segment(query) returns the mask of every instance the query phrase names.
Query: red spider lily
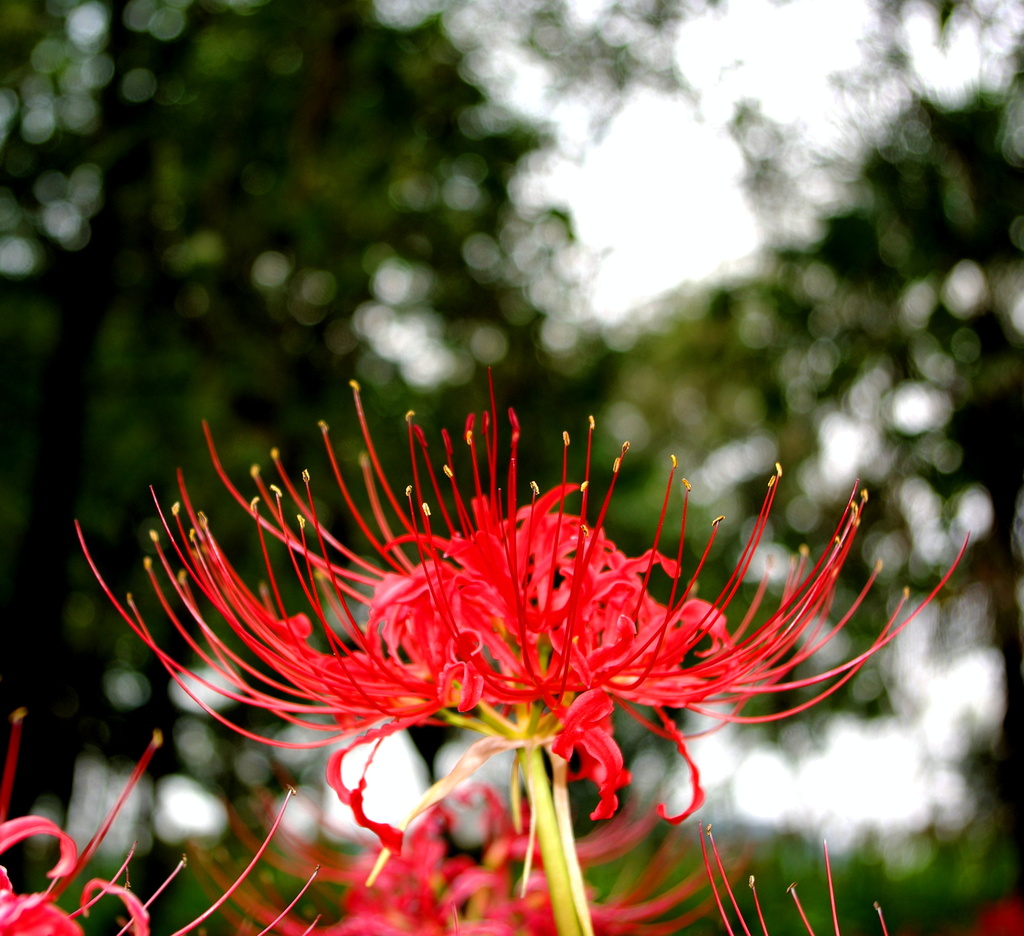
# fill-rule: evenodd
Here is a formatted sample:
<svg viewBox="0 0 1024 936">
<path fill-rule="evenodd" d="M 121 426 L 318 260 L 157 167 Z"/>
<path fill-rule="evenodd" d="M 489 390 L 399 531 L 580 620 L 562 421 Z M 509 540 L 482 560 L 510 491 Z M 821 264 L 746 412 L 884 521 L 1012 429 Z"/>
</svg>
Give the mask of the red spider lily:
<svg viewBox="0 0 1024 936">
<path fill-rule="evenodd" d="M 473 784 L 453 794 L 454 802 L 435 805 L 410 828 L 404 853 L 392 858 L 370 886 L 363 883 L 377 856 L 364 850 L 353 855 L 334 846 L 304 840 L 282 829 L 267 860 L 286 875 L 296 876 L 297 869 L 317 865 L 319 885 L 310 900 L 325 917 L 310 930 L 294 918 L 279 927 L 280 936 L 295 936 L 307 932 L 314 936 L 439 936 L 557 936 L 539 851 L 522 823 L 514 823 L 511 811 L 492 788 Z M 674 834 L 650 858 L 640 879 L 591 905 L 595 936 L 664 936 L 678 932 L 710 909 L 710 899 L 694 905 L 693 898 L 702 888 L 702 874 L 679 875 L 680 838 Z M 635 852 L 653 828 L 655 817 L 624 815 L 577 842 L 581 859 L 588 868 L 605 864 Z M 247 919 L 265 920 L 277 917 L 283 900 L 263 881 L 259 887 L 248 886 L 237 901 Z M 453 850 L 453 833 L 473 819 L 478 820 L 481 841 L 473 856 Z M 230 870 L 211 865 L 210 871 L 218 888 L 233 875 Z M 323 907 L 331 907 L 338 919 L 331 923 Z M 238 833 L 243 840 L 251 835 L 240 822 Z M 323 830 L 328 824 L 321 815 L 316 825 Z"/>
<path fill-rule="evenodd" d="M 163 520 L 171 550 L 153 533 L 158 560 L 146 564 L 161 607 L 212 677 L 207 679 L 161 649 L 131 597 L 124 606 L 104 587 L 127 622 L 155 652 L 174 679 L 214 717 L 250 736 L 195 696 L 199 685 L 322 734 L 309 742 L 261 738 L 282 747 L 324 745 L 359 735 L 331 758 L 327 779 L 356 815 L 392 852 L 401 849 L 402 830 L 366 817 L 362 801 L 366 778 L 353 790 L 341 780 L 341 761 L 353 749 L 415 724 L 438 721 L 476 729 L 501 741 L 478 753 L 480 760 L 504 747 L 546 746 L 558 758 L 578 757 L 576 776 L 593 780 L 601 797 L 591 817 L 608 818 L 618 809 L 617 790 L 630 780 L 611 727 L 617 706 L 653 732 L 672 741 L 692 772 L 692 803 L 669 821 L 680 822 L 704 801 L 699 774 L 671 712 L 684 709 L 725 721 L 765 721 L 800 712 L 837 689 L 921 610 L 902 617 L 906 596 L 866 651 L 814 675 L 792 678 L 793 669 L 807 662 L 848 623 L 874 580 L 877 568 L 849 609 L 832 609 L 837 578 L 855 540 L 865 496 L 852 495 L 827 549 L 816 560 L 804 553 L 792 566 L 778 607 L 763 611 L 764 579 L 738 623 L 729 624 L 726 611 L 750 571 L 782 475 L 778 466 L 748 542 L 729 580 L 712 601 L 695 597 L 695 586 L 719 524 L 692 570 L 683 564 L 683 544 L 690 486 L 684 479 L 679 541 L 673 556 L 659 550 L 677 469 L 674 457 L 651 548 L 632 559 L 617 549 L 605 532 L 605 518 L 628 444 L 614 462 L 604 497 L 592 501 L 591 454 L 594 426 L 590 420 L 581 482 L 569 482 L 569 434 L 564 433 L 561 482 L 544 493 L 531 481 L 528 500 L 520 502 L 518 422 L 512 410 L 508 467 L 499 471 L 499 430 L 494 402 L 477 436 L 473 415 L 466 422 L 467 463 L 456 460 L 452 438 L 443 431 L 444 461 L 436 471 L 421 428 L 407 418 L 411 481 L 402 497 L 388 482 L 367 427 L 357 385 L 352 384 L 367 451 L 360 464 L 369 509 L 359 508 L 321 423 L 330 467 L 349 513 L 368 543 L 369 554 L 334 538 L 318 519 L 307 471 L 297 487 L 272 451 L 281 487 L 252 470 L 258 496 L 250 500 L 232 484 L 210 443 L 215 468 L 231 494 L 255 516 L 270 585 L 249 588 L 220 548 L 203 513 L 194 509 L 180 475 L 181 500 Z M 267 539 L 282 542 L 306 598 L 303 611 L 285 605 L 273 570 Z M 809 688 L 816 694 L 785 711 L 747 718 L 740 710 L 754 696 Z M 668 600 L 660 603 L 648 589 L 655 574 L 667 577 Z M 298 510 L 297 523 L 286 517 L 286 499 Z M 219 618 L 228 624 L 227 634 L 210 622 Z"/>
<path fill-rule="evenodd" d="M 79 921 L 103 896 L 112 895 L 122 901 L 129 918 L 117 936 L 122 936 L 130 930 L 134 936 L 150 936 L 149 907 L 185 865 L 184 859 L 145 903 L 127 886 L 127 869 L 132 856 L 131 852 L 111 880 L 92 878 L 83 885 L 77 909 L 68 912 L 58 905 L 58 899 L 84 869 L 102 842 L 162 741 L 158 731 L 130 776 L 121 794 L 95 834 L 80 853 L 74 840 L 49 819 L 32 815 L 7 820 L 25 709 L 19 709 L 11 717 L 11 730 L 0 789 L 0 854 L 26 839 L 39 835 L 56 838 L 59 846 L 59 859 L 46 875 L 52 881 L 43 893 L 17 894 L 5 869 L 0 865 L 0 936 L 84 936 Z M 197 928 L 221 906 L 242 883 L 266 849 L 283 816 L 283 809 L 249 866 L 208 910 L 172 936 L 182 936 Z M 124 874 L 125 884 L 117 883 Z"/>
</svg>

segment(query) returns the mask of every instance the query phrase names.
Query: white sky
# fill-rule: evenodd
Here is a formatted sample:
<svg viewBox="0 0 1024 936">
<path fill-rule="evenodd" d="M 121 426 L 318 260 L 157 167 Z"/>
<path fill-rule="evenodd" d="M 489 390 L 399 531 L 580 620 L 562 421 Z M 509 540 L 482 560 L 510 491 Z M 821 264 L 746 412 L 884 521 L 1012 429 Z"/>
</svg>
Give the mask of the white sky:
<svg viewBox="0 0 1024 936">
<path fill-rule="evenodd" d="M 583 245 L 602 258 L 590 299 L 593 315 L 606 320 L 620 319 L 632 308 L 684 282 L 702 280 L 732 268 L 750 256 L 761 244 L 757 224 L 741 189 L 742 158 L 726 129 L 737 100 L 756 97 L 767 115 L 784 123 L 799 122 L 818 143 L 835 137 L 838 100 L 827 78 L 837 71 L 853 68 L 861 61 L 861 43 L 871 21 L 865 0 L 845 0 L 841 3 L 799 0 L 780 6 L 764 0 L 733 0 L 724 13 L 709 13 L 683 27 L 676 52 L 680 69 L 701 95 L 699 115 L 689 101 L 644 91 L 636 95 L 613 121 L 604 137 L 577 159 L 556 159 L 542 176 L 542 192 L 553 200 L 567 202 Z M 527 84 L 517 102 L 527 113 L 538 106 Z"/>
<path fill-rule="evenodd" d="M 502 77 L 502 89 L 526 114 L 554 118 L 572 155 L 554 159 L 536 176 L 532 198 L 568 204 L 582 245 L 601 259 L 589 288 L 589 313 L 608 322 L 623 318 L 633 308 L 687 281 L 700 281 L 747 264 L 760 243 L 758 226 L 740 188 L 742 160 L 726 129 L 737 101 L 756 98 L 769 118 L 796 127 L 805 138 L 820 146 L 849 146 L 849 107 L 829 78 L 862 65 L 873 21 L 869 0 L 794 0 L 782 4 L 768 0 L 731 0 L 724 11 L 709 12 L 682 27 L 677 47 L 678 67 L 700 94 L 699 115 L 688 101 L 644 91 L 631 98 L 600 140 L 581 147 L 579 102 L 551 105 L 538 70 L 522 68 Z M 904 25 L 905 41 L 922 81 L 942 99 L 954 100 L 980 81 L 992 88 L 1004 84 L 1010 76 L 1004 51 L 1024 26 L 1024 10 L 1017 4 L 991 0 L 992 19 L 999 26 L 982 38 L 972 26 L 956 30 L 945 48 L 940 48 L 935 13 L 925 4 L 909 6 Z"/>
</svg>

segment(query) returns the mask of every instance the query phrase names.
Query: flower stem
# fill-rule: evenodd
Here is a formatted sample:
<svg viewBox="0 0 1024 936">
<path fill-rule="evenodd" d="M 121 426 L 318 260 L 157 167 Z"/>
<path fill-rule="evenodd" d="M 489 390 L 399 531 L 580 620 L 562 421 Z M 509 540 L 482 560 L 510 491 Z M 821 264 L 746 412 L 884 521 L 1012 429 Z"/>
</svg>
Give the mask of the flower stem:
<svg viewBox="0 0 1024 936">
<path fill-rule="evenodd" d="M 567 858 L 564 852 L 553 801 L 550 783 L 541 747 L 534 747 L 520 752 L 520 758 L 527 778 L 531 808 L 536 818 L 537 837 L 539 842 L 558 936 L 583 936 L 573 896 Z"/>
</svg>

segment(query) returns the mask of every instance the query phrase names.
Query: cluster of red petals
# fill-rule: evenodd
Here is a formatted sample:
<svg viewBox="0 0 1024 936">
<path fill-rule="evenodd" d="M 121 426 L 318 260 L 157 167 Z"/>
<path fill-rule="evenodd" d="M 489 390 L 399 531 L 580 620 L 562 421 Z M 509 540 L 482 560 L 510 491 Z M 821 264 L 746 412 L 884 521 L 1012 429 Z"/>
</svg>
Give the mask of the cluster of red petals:
<svg viewBox="0 0 1024 936">
<path fill-rule="evenodd" d="M 522 874 L 530 847 L 527 815 L 517 831 L 508 807 L 491 787 L 468 783 L 448 800 L 431 808 L 411 826 L 403 854 L 392 856 L 369 887 L 365 882 L 377 856 L 369 850 L 350 855 L 336 845 L 309 841 L 284 831 L 277 834 L 268 861 L 293 878 L 316 866 L 319 875 L 310 902 L 319 916 L 313 924 L 299 922 L 304 908 L 280 921 L 274 930 L 284 936 L 450 936 L 557 936 L 539 848 L 534 844 L 530 873 L 523 889 Z M 591 904 L 595 936 L 669 936 L 710 910 L 699 871 L 680 876 L 681 842 L 677 835 L 651 856 L 640 879 Z M 648 837 L 656 819 L 623 815 L 577 842 L 581 864 L 591 869 L 633 854 Z M 239 921 L 278 919 L 286 898 L 263 886 L 250 886 L 238 895 Z M 471 827 L 480 843 L 471 856 L 454 849 L 452 841 Z M 233 868 L 209 867 L 219 889 L 234 873 Z M 317 828 L 329 829 L 330 823 L 321 816 Z M 253 834 L 239 828 L 242 839 Z"/>
<path fill-rule="evenodd" d="M 123 901 L 131 919 L 132 932 L 138 936 L 149 936 L 149 915 L 141 901 L 127 888 L 102 879 L 91 879 L 84 887 L 78 909 L 69 914 L 55 903 L 57 888 L 62 878 L 75 873 L 78 867 L 78 854 L 74 841 L 56 825 L 43 817 L 27 816 L 0 823 L 0 853 L 22 840 L 37 835 L 53 836 L 59 840 L 61 858 L 48 875 L 54 883 L 45 893 L 16 894 L 4 869 L 0 868 L 0 936 L 81 936 L 82 930 L 74 918 L 86 911 L 100 896 L 113 894 Z"/>
<path fill-rule="evenodd" d="M 691 568 L 682 559 L 689 483 L 685 483 L 677 548 L 669 555 L 659 549 L 676 471 L 674 459 L 651 548 L 637 557 L 626 556 L 607 536 L 603 523 L 628 444 L 614 463 L 602 499 L 591 499 L 591 425 L 580 481 L 569 482 L 569 437 L 565 433 L 561 482 L 543 493 L 535 484 L 520 488 L 519 425 L 511 410 L 508 458 L 499 470 L 499 433 L 495 407 L 483 416 L 479 436 L 472 415 L 463 433 L 469 458 L 460 460 L 450 436 L 442 432 L 444 460 L 435 467 L 421 428 L 408 419 L 410 465 L 405 495 L 396 494 L 381 466 L 354 386 L 367 451 L 361 463 L 368 509 L 359 508 L 322 424 L 329 464 L 350 516 L 366 538 L 363 550 L 337 540 L 318 520 L 307 471 L 297 486 L 273 452 L 279 484 L 267 483 L 254 467 L 257 497 L 250 500 L 228 478 L 210 444 L 215 466 L 232 495 L 255 516 L 270 583 L 254 591 L 241 579 L 181 483 L 182 502 L 163 521 L 172 546 L 168 550 L 154 533 L 158 560 L 150 566 L 152 584 L 166 614 L 204 665 L 205 676 L 163 651 L 132 600 L 120 612 L 194 698 L 199 685 L 323 734 L 313 742 L 261 739 L 285 746 L 326 744 L 366 732 L 336 756 L 413 724 L 484 708 L 510 718 L 539 706 L 557 726 L 546 742 L 600 788 L 594 818 L 610 817 L 618 806 L 616 791 L 630 779 L 612 732 L 612 713 L 617 706 L 674 744 L 691 769 L 693 798 L 676 822 L 693 812 L 703 799 L 699 776 L 671 712 L 683 709 L 725 721 L 776 719 L 806 708 L 833 691 L 911 620 L 898 607 L 866 652 L 812 676 L 790 678 L 847 624 L 872 581 L 848 609 L 832 609 L 836 581 L 854 541 L 863 501 L 854 492 L 827 548 L 816 560 L 805 554 L 792 566 L 778 607 L 760 609 L 766 577 L 738 621 L 726 619 L 727 609 L 749 573 L 781 476 L 771 477 L 763 507 L 731 578 L 712 600 L 695 597 L 695 584 L 715 535 Z M 268 551 L 272 539 L 282 542 L 306 597 L 299 610 L 283 602 Z M 817 687 L 807 700 L 784 712 L 745 718 L 740 709 L 757 695 Z M 393 849 L 402 842 L 398 830 L 372 822 L 362 811 L 362 788 L 348 789 L 335 768 L 337 793 Z M 648 588 L 654 575 L 667 577 L 667 601 L 658 601 Z"/>
</svg>

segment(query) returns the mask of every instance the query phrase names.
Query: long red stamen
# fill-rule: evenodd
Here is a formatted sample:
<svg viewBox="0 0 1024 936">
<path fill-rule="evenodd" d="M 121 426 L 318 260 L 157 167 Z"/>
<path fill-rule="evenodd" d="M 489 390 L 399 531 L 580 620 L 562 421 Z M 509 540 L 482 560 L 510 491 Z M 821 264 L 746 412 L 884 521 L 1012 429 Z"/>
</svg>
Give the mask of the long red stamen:
<svg viewBox="0 0 1024 936">
<path fill-rule="evenodd" d="M 156 889 L 144 903 L 143 908 L 147 910 L 186 866 L 188 861 L 183 854 L 177 865 L 163 882 Z M 135 920 L 129 920 L 115 936 L 123 936 L 134 924 Z"/>
<path fill-rule="evenodd" d="M 2 779 L 0 783 L 0 824 L 6 820 L 9 808 L 13 787 L 22 730 L 22 723 L 27 714 L 27 708 L 20 707 L 9 715 L 9 722 L 11 726 Z"/>
<path fill-rule="evenodd" d="M 257 934 L 257 936 L 265 936 L 272 931 L 277 924 L 292 911 L 302 897 L 315 880 L 321 869 L 320 865 L 317 865 L 314 870 L 301 889 L 294 898 L 278 915 L 272 922 Z"/>
<path fill-rule="evenodd" d="M 724 906 L 715 881 L 715 877 L 704 840 L 704 830 L 702 824 L 698 822 L 698 835 L 704 864 L 716 903 L 723 922 L 727 930 L 728 936 L 735 936 L 735 933 L 731 926 Z"/>
<path fill-rule="evenodd" d="M 367 449 L 367 453 L 376 475 L 387 498 L 399 520 L 403 521 L 404 515 L 398 499 L 394 493 L 387 479 L 379 460 L 366 419 L 361 398 L 361 388 L 356 380 L 351 380 L 350 385 L 352 389 L 358 419 Z"/>
<path fill-rule="evenodd" d="M 226 902 L 248 876 L 259 861 L 269 845 L 270 841 L 282 820 L 289 801 L 295 794 L 295 790 L 289 790 L 281 809 L 270 830 L 267 837 L 240 876 L 224 893 L 217 901 L 190 923 L 175 932 L 172 936 L 180 936 L 193 930 L 201 924 Z"/>
<path fill-rule="evenodd" d="M 877 912 L 884 936 L 889 936 L 887 928 L 884 919 L 882 909 L 879 903 L 875 901 L 874 908 Z"/>
<path fill-rule="evenodd" d="M 750 875 L 748 883 L 753 895 L 755 906 L 762 929 L 763 936 L 769 936 L 762 909 L 759 900 L 755 884 L 754 876 Z"/>
<path fill-rule="evenodd" d="M 788 891 L 792 897 L 797 907 L 799 913 L 807 931 L 810 936 L 814 936 L 814 933 L 803 909 L 796 892 L 796 883 L 792 883 L 788 889 Z"/>
<path fill-rule="evenodd" d="M 429 450 L 425 434 L 420 426 L 414 424 L 411 429 L 415 435 L 418 447 L 423 459 L 437 503 L 441 511 L 450 537 L 455 535 L 455 528 L 446 506 L 432 462 L 429 457 Z M 422 496 L 418 495 L 422 501 Z"/>
<path fill-rule="evenodd" d="M 120 811 L 138 783 L 155 753 L 163 744 L 162 732 L 156 730 L 147 747 L 137 763 L 119 796 L 96 832 L 79 855 L 74 871 L 57 883 L 54 889 L 55 896 L 59 896 L 94 855 Z"/>
<path fill-rule="evenodd" d="M 563 526 L 564 506 L 564 496 L 567 489 L 567 473 L 568 451 L 570 440 L 568 431 L 563 431 L 562 435 L 563 443 L 563 450 L 561 480 L 557 518 L 555 526 L 556 534 L 553 541 L 550 559 L 550 574 L 548 586 L 548 595 L 554 594 L 555 586 L 555 578 L 558 568 L 558 555 L 560 535 Z"/>
<path fill-rule="evenodd" d="M 827 842 L 823 842 L 827 879 L 828 883 L 831 909 L 834 926 L 835 936 L 841 936 L 838 920 L 834 888 Z"/>
<path fill-rule="evenodd" d="M 750 932 L 742 915 L 735 895 L 730 883 L 726 872 L 718 849 L 711 831 L 711 825 L 709 824 L 706 831 L 707 837 L 711 843 L 713 852 L 718 870 L 731 901 L 733 908 L 736 913 L 740 923 L 746 936 L 751 936 Z"/>
</svg>

